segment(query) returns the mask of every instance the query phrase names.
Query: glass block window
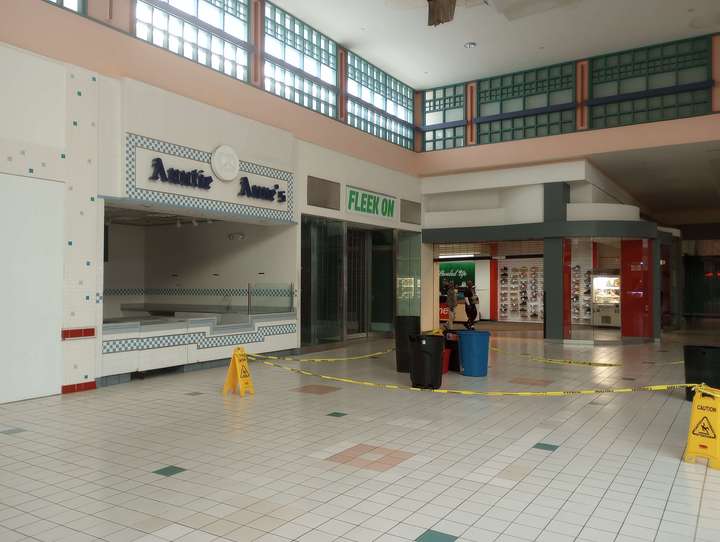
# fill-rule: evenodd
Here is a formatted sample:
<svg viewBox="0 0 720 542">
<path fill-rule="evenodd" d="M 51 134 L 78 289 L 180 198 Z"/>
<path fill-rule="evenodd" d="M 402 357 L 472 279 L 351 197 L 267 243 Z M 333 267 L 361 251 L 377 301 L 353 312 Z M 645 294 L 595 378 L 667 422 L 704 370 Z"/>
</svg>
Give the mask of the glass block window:
<svg viewBox="0 0 720 542">
<path fill-rule="evenodd" d="M 423 96 L 424 120 L 423 124 L 427 127 L 440 124 L 465 120 L 465 85 L 460 84 L 447 87 L 426 90 Z M 424 137 L 424 150 L 428 151 L 460 147 L 465 146 L 465 126 L 425 131 Z"/>
<path fill-rule="evenodd" d="M 478 143 L 483 144 L 567 133 L 575 131 L 575 109 L 568 109 L 560 111 L 550 111 L 550 107 L 569 106 L 575 103 L 576 80 L 575 63 L 571 62 L 482 80 L 478 81 L 478 106 L 479 118 L 500 115 L 512 115 L 511 118 L 490 120 L 478 123 Z"/>
<path fill-rule="evenodd" d="M 85 0 L 48 0 L 49 2 L 84 15 L 86 11 L 85 4 Z"/>
<path fill-rule="evenodd" d="M 424 151 L 448 149 L 460 147 L 465 147 L 465 126 L 434 130 L 429 130 L 424 133 Z"/>
<path fill-rule="evenodd" d="M 564 111 L 536 114 L 513 118 L 482 123 L 478 123 L 478 143 L 483 144 L 494 143 L 569 133 L 575 131 L 575 109 Z"/>
<path fill-rule="evenodd" d="M 264 64 L 264 82 L 265 90 L 302 106 L 334 118 L 337 114 L 337 91 L 319 84 L 315 80 L 305 77 L 299 72 L 285 68 L 267 59 Z"/>
<path fill-rule="evenodd" d="M 712 113 L 712 100 L 710 90 L 699 90 L 690 92 L 684 92 L 662 96 L 623 101 L 591 107 L 591 127 L 596 128 L 607 128 L 641 123 L 676 119 Z"/>
<path fill-rule="evenodd" d="M 248 52 L 238 44 L 224 39 L 197 25 L 175 16 L 151 4 L 138 0 L 136 4 L 136 36 L 157 46 L 171 51 L 190 60 L 209 67 L 232 77 L 245 81 L 248 77 Z"/>
<path fill-rule="evenodd" d="M 591 106 L 591 127 L 600 128 L 672 119 L 711 113 L 711 89 L 682 92 L 670 95 L 632 100 L 622 100 L 622 94 L 668 89 L 680 85 L 707 82 L 712 79 L 711 37 L 702 37 L 592 58 L 590 75 L 592 99 L 619 97 L 610 104 Z"/>
<path fill-rule="evenodd" d="M 575 62 L 563 64 L 480 80 L 478 84 L 478 111 L 480 117 L 509 113 L 519 112 L 525 110 L 574 103 L 575 99 Z"/>
<path fill-rule="evenodd" d="M 402 122 L 397 119 L 382 113 L 373 108 L 369 108 L 360 102 L 349 99 L 347 103 L 347 123 L 352 126 L 373 135 L 412 150 L 414 143 L 414 131 L 413 126 Z"/>
<path fill-rule="evenodd" d="M 465 86 L 461 84 L 452 86 L 428 90 L 424 92 L 424 124 L 428 126 L 465 119 Z"/>
<path fill-rule="evenodd" d="M 333 87 L 337 86 L 337 46 L 334 41 L 271 3 L 267 1 L 265 9 L 265 53 L 288 64 L 294 68 L 314 77 Z"/>
<path fill-rule="evenodd" d="M 248 0 L 155 0 L 155 3 L 164 3 L 185 13 L 212 27 L 219 29 L 243 42 L 248 42 L 248 29 L 249 13 Z"/>
<path fill-rule="evenodd" d="M 414 90 L 410 87 L 397 80 L 352 52 L 348 52 L 348 73 L 347 90 L 349 94 L 401 120 L 409 123 L 413 123 Z"/>
<path fill-rule="evenodd" d="M 347 91 L 350 98 L 348 102 L 348 123 L 374 135 L 412 149 L 414 110 L 414 90 L 357 55 L 348 51 L 347 72 Z"/>
</svg>

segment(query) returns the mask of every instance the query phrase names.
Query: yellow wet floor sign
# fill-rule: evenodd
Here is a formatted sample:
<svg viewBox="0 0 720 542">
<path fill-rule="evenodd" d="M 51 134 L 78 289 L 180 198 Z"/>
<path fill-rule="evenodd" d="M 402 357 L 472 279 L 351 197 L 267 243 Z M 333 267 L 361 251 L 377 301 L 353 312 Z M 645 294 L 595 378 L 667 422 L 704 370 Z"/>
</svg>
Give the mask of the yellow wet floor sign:
<svg viewBox="0 0 720 542">
<path fill-rule="evenodd" d="M 239 347 L 235 349 L 228 370 L 223 390 L 223 395 L 230 393 L 234 393 L 238 390 L 241 397 L 244 397 L 246 391 L 254 395 L 254 388 L 248 365 L 248 358 L 244 348 Z"/>
<path fill-rule="evenodd" d="M 717 432 L 720 428 L 720 418 L 717 413 L 720 406 L 720 390 L 700 385 L 696 389 L 692 405 L 687 447 L 684 458 L 685 462 L 694 463 L 698 457 L 707 458 L 709 468 L 720 469 L 720 445 Z"/>
</svg>

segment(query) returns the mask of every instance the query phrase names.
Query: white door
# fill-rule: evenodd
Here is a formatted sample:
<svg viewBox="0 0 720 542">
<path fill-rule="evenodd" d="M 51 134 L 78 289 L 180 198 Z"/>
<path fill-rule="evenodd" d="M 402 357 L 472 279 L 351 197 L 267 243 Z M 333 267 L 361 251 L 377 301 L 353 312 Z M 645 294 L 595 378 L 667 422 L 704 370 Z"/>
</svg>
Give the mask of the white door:
<svg viewBox="0 0 720 542">
<path fill-rule="evenodd" d="M 61 393 L 62 376 L 61 331 L 62 321 L 64 185 L 61 183 L 0 174 L 0 403 Z"/>
</svg>

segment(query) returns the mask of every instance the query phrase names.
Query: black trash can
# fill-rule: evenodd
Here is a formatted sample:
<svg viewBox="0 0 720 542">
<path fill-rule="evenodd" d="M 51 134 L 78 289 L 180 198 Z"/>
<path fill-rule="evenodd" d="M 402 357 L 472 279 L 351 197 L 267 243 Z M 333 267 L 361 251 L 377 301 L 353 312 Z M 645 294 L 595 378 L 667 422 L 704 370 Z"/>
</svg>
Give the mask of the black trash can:
<svg viewBox="0 0 720 542">
<path fill-rule="evenodd" d="M 397 372 L 409 372 L 411 354 L 410 345 L 410 336 L 420 334 L 420 316 L 397 316 L 395 320 L 395 338 L 396 360 L 396 368 Z"/>
<path fill-rule="evenodd" d="M 704 383 L 713 388 L 720 388 L 720 347 L 714 346 L 706 346 L 684 345 L 684 354 L 685 383 Z M 686 388 L 686 399 L 692 401 L 695 392 L 690 388 Z"/>
<path fill-rule="evenodd" d="M 432 335 L 416 334 L 411 337 L 411 342 L 412 356 L 410 362 L 410 374 L 411 382 L 413 387 L 422 388 L 439 389 L 442 384 L 442 353 L 444 345 L 444 337 L 440 335 Z"/>
<path fill-rule="evenodd" d="M 450 354 L 448 367 L 449 371 L 460 372 L 459 353 L 459 344 L 457 336 L 458 335 L 447 333 L 445 335 L 445 348 L 450 350 Z M 449 335 L 453 335 L 453 339 L 449 338 Z"/>
</svg>

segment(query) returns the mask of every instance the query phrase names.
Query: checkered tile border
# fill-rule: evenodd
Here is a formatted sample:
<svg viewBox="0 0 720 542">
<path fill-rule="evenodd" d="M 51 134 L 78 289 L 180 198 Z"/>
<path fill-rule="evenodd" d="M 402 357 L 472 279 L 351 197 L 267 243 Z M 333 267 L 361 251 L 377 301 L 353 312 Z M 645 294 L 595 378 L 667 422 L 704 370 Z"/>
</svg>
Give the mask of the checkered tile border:
<svg viewBox="0 0 720 542">
<path fill-rule="evenodd" d="M 133 296 L 154 295 L 177 296 L 223 296 L 240 297 L 248 295 L 248 288 L 135 288 L 109 288 L 104 291 L 104 296 Z M 258 297 L 288 297 L 292 294 L 292 290 L 288 288 L 253 288 L 251 291 L 252 295 Z"/>
<path fill-rule="evenodd" d="M 240 171 L 288 182 L 287 197 L 287 211 L 266 209 L 235 203 L 219 201 L 179 194 L 173 194 L 140 188 L 136 187 L 136 149 L 141 148 L 210 164 L 211 153 L 127 132 L 125 153 L 126 195 L 130 199 L 186 209 L 196 209 L 236 217 L 240 216 L 250 218 L 272 220 L 278 222 L 293 223 L 294 195 L 294 184 L 293 173 L 245 161 L 239 161 Z"/>
<path fill-rule="evenodd" d="M 296 333 L 297 324 L 278 324 L 267 326 L 259 326 L 257 330 L 227 335 L 215 335 L 209 336 L 205 333 L 191 333 L 103 341 L 102 352 L 106 354 L 181 346 L 196 345 L 198 349 L 202 349 L 264 342 L 266 337 Z"/>
<path fill-rule="evenodd" d="M 145 288 L 106 288 L 103 293 L 104 296 L 140 296 L 145 295 Z"/>
</svg>

